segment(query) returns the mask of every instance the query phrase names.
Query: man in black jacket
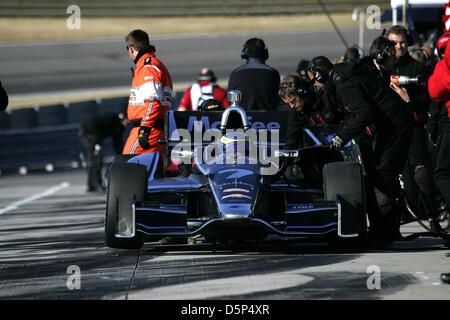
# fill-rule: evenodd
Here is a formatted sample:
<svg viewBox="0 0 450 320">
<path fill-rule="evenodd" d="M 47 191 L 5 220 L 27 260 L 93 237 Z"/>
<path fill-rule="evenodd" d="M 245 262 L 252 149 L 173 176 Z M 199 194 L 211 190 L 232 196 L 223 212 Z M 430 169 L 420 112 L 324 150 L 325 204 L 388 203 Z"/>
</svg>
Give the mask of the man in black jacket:
<svg viewBox="0 0 450 320">
<path fill-rule="evenodd" d="M 285 105 L 279 107 L 279 110 L 288 110 L 289 114 L 288 121 L 287 136 L 286 149 L 298 149 L 304 145 L 302 130 L 306 126 L 310 126 L 316 123 L 323 124 L 324 122 L 322 115 L 314 110 L 315 109 L 316 99 L 313 89 L 308 83 L 297 75 L 293 74 L 289 74 L 282 79 L 279 90 L 279 95 L 284 104 Z"/>
<path fill-rule="evenodd" d="M 269 111 L 276 110 L 279 103 L 278 92 L 280 81 L 280 76 L 278 71 L 265 64 L 269 56 L 268 50 L 263 40 L 258 38 L 251 38 L 245 42 L 241 54 L 241 58 L 247 62 L 231 72 L 228 83 L 228 90 L 238 90 L 242 93 L 241 100 L 241 106 L 252 111 Z"/>
<path fill-rule="evenodd" d="M 129 121 L 123 113 L 108 112 L 102 114 L 96 115 L 82 122 L 80 126 L 79 133 L 80 141 L 82 145 L 88 172 L 87 189 L 88 192 L 94 192 L 100 189 L 104 189 L 102 183 L 101 170 L 103 166 L 103 156 L 102 152 L 103 140 L 108 137 L 112 137 L 114 148 L 116 154 L 121 154 L 123 146 L 122 134 Z"/>
<path fill-rule="evenodd" d="M 8 96 L 6 92 L 2 86 L 0 81 L 0 111 L 2 111 L 6 110 L 9 100 L 8 101 Z"/>
<path fill-rule="evenodd" d="M 320 126 L 326 124 L 337 125 L 339 117 L 336 110 L 334 109 L 335 105 L 328 105 L 329 108 L 322 103 L 320 96 L 315 92 L 310 82 L 304 79 L 300 76 L 296 74 L 289 74 L 282 79 L 279 90 L 279 95 L 284 104 L 279 106 L 278 111 L 289 111 L 287 135 L 286 149 L 298 149 L 304 145 L 302 130 L 306 127 Z"/>
<path fill-rule="evenodd" d="M 367 206 L 371 227 L 370 233 L 374 242 L 382 244 L 389 244 L 399 238 L 399 211 L 396 205 L 396 200 L 399 196 L 400 187 L 397 178 L 404 166 L 411 133 L 412 119 L 411 114 L 394 91 L 388 88 L 376 75 L 383 70 L 374 69 L 373 65 L 366 60 L 359 63 L 343 63 L 327 69 L 320 66 L 330 65 L 329 61 L 325 64 L 321 61 L 327 58 L 315 59 L 317 63 L 312 69 L 315 85 L 330 91 L 335 95 L 336 101 L 345 114 L 342 128 L 332 140 L 332 146 L 339 149 L 352 139 L 357 143 L 361 152 L 366 178 L 366 194 Z M 384 49 L 378 53 L 384 57 L 382 68 L 388 69 L 393 66 L 395 59 L 393 52 L 394 48 L 392 44 L 386 43 Z"/>
<path fill-rule="evenodd" d="M 436 231 L 440 231 L 439 224 L 437 221 L 437 206 L 432 176 L 432 161 L 428 151 L 427 140 L 427 136 L 425 126 L 428 116 L 428 112 L 431 100 L 428 94 L 426 83 L 431 73 L 425 65 L 413 59 L 408 52 L 408 30 L 402 26 L 397 25 L 390 28 L 386 34 L 387 38 L 395 43 L 396 55 L 396 62 L 395 66 L 391 72 L 392 75 L 407 76 L 411 78 L 419 78 L 421 83 L 415 83 L 399 86 L 395 84 L 391 84 L 392 87 L 412 111 L 414 118 L 414 123 L 411 143 L 406 164 L 402 174 L 405 185 L 405 190 L 408 201 L 416 213 L 420 214 L 424 212 L 431 217 L 435 217 L 431 221 L 431 227 Z"/>
</svg>

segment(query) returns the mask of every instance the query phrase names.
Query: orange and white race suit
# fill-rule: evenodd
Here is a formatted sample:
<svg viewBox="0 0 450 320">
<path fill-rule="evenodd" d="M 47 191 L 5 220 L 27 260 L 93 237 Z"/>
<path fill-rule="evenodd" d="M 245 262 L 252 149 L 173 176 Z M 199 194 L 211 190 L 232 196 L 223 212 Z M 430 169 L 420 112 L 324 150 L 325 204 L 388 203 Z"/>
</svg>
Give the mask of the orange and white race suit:
<svg viewBox="0 0 450 320">
<path fill-rule="evenodd" d="M 153 152 L 160 152 L 161 159 L 163 159 L 164 146 L 159 144 L 159 139 L 164 137 L 164 127 L 163 123 L 166 112 L 171 109 L 171 103 L 173 86 L 171 76 L 165 65 L 155 56 L 154 52 L 150 52 L 142 55 L 136 62 L 136 68 L 133 75 L 132 86 L 130 93 L 127 112 L 128 118 L 134 125 L 124 147 L 123 154 L 139 154 Z M 139 145 L 139 133 L 142 128 L 146 128 L 150 130 L 148 138 L 150 148 L 144 149 Z"/>
</svg>

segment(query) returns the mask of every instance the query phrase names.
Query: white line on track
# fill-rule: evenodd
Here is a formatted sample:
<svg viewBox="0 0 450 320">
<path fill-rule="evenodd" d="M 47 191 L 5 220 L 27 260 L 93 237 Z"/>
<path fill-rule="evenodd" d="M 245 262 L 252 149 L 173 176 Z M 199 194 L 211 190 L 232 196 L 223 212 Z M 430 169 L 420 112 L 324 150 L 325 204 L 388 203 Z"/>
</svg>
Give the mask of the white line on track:
<svg viewBox="0 0 450 320">
<path fill-rule="evenodd" d="M 31 202 L 51 195 L 61 190 L 70 186 L 69 182 L 64 182 L 60 184 L 50 188 L 40 193 L 34 195 L 15 202 L 6 207 L 2 209 L 0 209 L 0 215 L 16 209 L 20 207 L 20 206 Z"/>
</svg>

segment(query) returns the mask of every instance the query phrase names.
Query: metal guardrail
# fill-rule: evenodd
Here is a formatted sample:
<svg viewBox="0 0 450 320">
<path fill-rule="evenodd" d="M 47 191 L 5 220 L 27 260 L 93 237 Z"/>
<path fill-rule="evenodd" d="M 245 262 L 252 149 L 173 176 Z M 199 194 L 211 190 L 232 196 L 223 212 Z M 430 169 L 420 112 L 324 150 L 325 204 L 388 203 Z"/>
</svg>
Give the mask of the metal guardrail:
<svg viewBox="0 0 450 320">
<path fill-rule="evenodd" d="M 93 0 L 89 1 L 83 0 L 74 1 L 60 0 L 45 0 L 41 1 L 21 0 L 0 0 L 0 16 L 19 17 L 46 17 L 67 16 L 66 10 L 69 5 L 75 4 L 80 7 L 82 16 L 182 16 L 249 15 L 286 14 L 311 13 L 318 13 L 323 11 L 318 0 L 231 0 L 227 1 L 211 0 L 161 0 L 143 1 Z M 350 11 L 357 6 L 368 6 L 376 3 L 383 9 L 388 8 L 390 4 L 389 0 L 323 0 L 329 12 Z"/>
</svg>

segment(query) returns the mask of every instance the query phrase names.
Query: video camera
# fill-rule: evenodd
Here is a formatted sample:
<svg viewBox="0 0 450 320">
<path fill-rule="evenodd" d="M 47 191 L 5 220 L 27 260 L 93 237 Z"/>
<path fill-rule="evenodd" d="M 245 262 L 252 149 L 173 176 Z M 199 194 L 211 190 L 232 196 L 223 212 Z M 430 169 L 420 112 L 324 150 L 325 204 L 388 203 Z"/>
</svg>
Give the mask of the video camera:
<svg viewBox="0 0 450 320">
<path fill-rule="evenodd" d="M 397 75 L 391 75 L 390 80 L 390 84 L 392 85 L 394 84 L 398 86 L 402 86 L 406 85 L 413 84 L 423 85 L 423 81 L 419 78 L 421 77 L 412 77 Z"/>
</svg>

